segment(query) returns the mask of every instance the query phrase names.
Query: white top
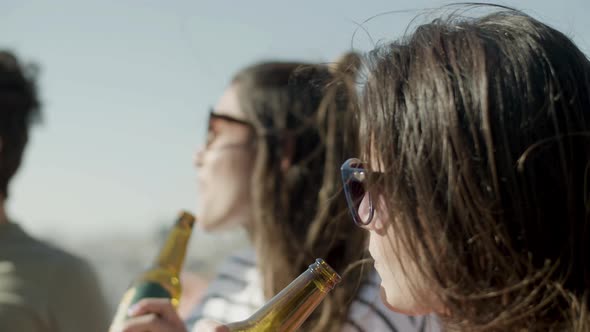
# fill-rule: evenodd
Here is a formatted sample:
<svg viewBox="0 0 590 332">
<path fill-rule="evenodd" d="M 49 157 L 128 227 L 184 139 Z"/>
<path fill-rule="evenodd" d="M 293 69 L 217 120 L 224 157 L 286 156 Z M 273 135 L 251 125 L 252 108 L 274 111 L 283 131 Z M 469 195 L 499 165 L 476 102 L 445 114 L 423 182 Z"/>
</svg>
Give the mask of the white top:
<svg viewBox="0 0 590 332">
<path fill-rule="evenodd" d="M 186 322 L 187 327 L 190 331 L 198 320 L 206 318 L 225 323 L 240 321 L 248 318 L 266 302 L 264 298 L 261 283 L 261 278 L 256 267 L 254 251 L 250 248 L 229 257 L 221 265 L 217 275 L 209 285 L 200 304 L 195 307 Z M 371 274 L 370 279 L 362 285 L 357 297 L 351 305 L 348 319 L 342 330 L 344 332 L 393 331 L 421 331 L 438 332 L 440 328 L 435 318 L 431 317 L 412 317 L 390 311 L 383 303 L 380 297 L 380 279 L 376 272 Z"/>
</svg>

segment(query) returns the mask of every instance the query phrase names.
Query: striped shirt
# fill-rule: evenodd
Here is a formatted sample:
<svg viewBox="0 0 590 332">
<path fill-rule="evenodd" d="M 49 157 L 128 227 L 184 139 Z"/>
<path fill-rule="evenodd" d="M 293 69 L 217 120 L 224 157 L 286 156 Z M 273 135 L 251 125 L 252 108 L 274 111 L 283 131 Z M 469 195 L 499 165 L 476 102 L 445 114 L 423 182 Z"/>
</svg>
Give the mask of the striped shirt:
<svg viewBox="0 0 590 332">
<path fill-rule="evenodd" d="M 229 257 L 221 265 L 217 275 L 206 290 L 201 301 L 193 310 L 186 321 L 189 332 L 198 320 L 206 318 L 225 323 L 240 321 L 248 318 L 266 302 L 263 295 L 260 276 L 256 266 L 254 251 L 249 248 Z M 394 331 L 405 332 L 421 331 L 434 332 L 440 331 L 436 319 L 432 317 L 412 317 L 390 311 L 383 303 L 380 297 L 380 280 L 377 273 L 372 273 L 370 279 L 361 286 L 356 298 L 350 307 L 349 316 L 342 330 L 344 332 Z"/>
</svg>

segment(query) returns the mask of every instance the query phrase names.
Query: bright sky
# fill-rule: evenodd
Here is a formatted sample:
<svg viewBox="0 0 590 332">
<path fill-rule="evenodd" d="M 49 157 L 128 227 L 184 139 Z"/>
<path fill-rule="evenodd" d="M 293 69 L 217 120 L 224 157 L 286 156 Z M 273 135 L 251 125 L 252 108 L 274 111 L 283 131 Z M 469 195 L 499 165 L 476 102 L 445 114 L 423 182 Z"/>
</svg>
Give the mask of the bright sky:
<svg viewBox="0 0 590 332">
<path fill-rule="evenodd" d="M 440 6 L 449 2 L 417 0 L 379 1 L 308 0 L 290 1 L 207 1 L 103 0 L 99 1 L 59 0 L 48 1 L 0 0 L 0 48 L 9 48 L 26 60 L 38 63 L 41 67 L 40 86 L 44 104 L 45 122 L 34 130 L 24 164 L 12 186 L 8 212 L 35 233 L 91 234 L 98 232 L 146 230 L 157 224 L 170 221 L 181 207 L 195 211 L 197 194 L 192 158 L 193 151 L 203 142 L 207 109 L 214 104 L 235 71 L 244 66 L 263 59 L 296 59 L 312 61 L 328 61 L 350 49 L 357 24 L 374 15 L 389 11 L 411 9 L 407 12 L 379 16 L 365 25 L 375 40 L 389 40 L 400 36 L 419 10 Z M 501 2 L 519 8 L 570 35 L 586 53 L 590 55 L 590 0 L 522 0 Z M 367 51 L 371 44 L 366 35 L 358 33 L 353 46 Z"/>
</svg>

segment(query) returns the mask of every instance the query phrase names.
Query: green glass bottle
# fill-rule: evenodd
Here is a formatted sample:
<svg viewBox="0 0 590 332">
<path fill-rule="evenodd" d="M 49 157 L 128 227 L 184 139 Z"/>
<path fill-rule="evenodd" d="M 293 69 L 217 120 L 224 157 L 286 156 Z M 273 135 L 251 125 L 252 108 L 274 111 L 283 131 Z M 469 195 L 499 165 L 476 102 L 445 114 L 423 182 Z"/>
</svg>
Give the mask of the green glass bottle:
<svg viewBox="0 0 590 332">
<path fill-rule="evenodd" d="M 127 319 L 127 312 L 130 306 L 145 298 L 169 298 L 174 306 L 178 305 L 181 292 L 181 286 L 179 277 L 184 261 L 187 247 L 192 231 L 195 217 L 188 212 L 182 211 L 168 235 L 152 266 L 139 275 L 132 283 L 130 288 L 125 293 L 120 302 L 110 330 L 115 330 L 116 327 Z"/>
</svg>

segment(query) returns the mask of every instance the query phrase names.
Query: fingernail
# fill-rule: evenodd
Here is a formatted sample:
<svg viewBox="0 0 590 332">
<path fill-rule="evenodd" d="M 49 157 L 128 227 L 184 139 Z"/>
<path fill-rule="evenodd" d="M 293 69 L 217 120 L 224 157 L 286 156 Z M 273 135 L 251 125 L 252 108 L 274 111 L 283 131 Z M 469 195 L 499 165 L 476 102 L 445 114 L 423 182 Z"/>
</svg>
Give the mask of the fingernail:
<svg viewBox="0 0 590 332">
<path fill-rule="evenodd" d="M 137 311 L 138 307 L 135 303 L 134 305 L 130 306 L 127 311 L 127 315 L 129 316 L 133 316 Z"/>
</svg>

